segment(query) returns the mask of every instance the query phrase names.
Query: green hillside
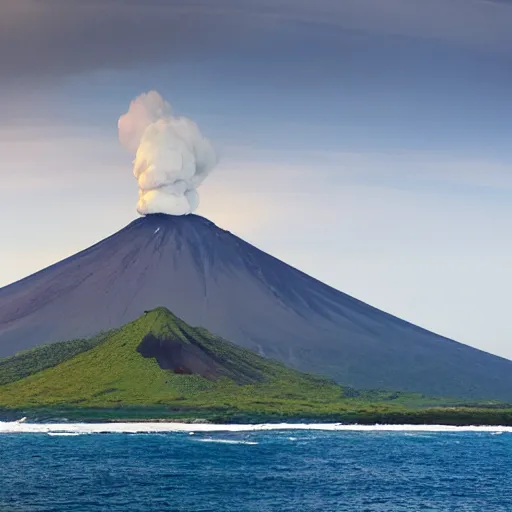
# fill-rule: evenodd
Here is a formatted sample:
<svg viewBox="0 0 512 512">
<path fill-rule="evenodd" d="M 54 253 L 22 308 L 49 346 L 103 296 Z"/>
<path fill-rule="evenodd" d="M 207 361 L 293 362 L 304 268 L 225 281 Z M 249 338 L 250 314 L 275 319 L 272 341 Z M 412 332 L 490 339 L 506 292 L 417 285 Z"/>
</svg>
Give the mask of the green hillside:
<svg viewBox="0 0 512 512">
<path fill-rule="evenodd" d="M 192 328 L 164 308 L 159 308 L 148 313 L 105 338 L 103 342 L 58 364 L 20 380 L 0 387 L 0 405 L 19 406 L 74 404 L 93 406 L 169 404 L 178 401 L 183 405 L 208 406 L 233 402 L 235 395 L 237 402 L 251 403 L 276 398 L 311 400 L 321 396 L 323 401 L 331 401 L 339 398 L 342 389 L 330 381 L 291 370 L 279 363 L 262 358 L 255 354 L 214 336 L 201 328 Z M 181 352 L 189 350 L 190 365 L 204 364 L 197 372 L 190 372 L 185 368 L 163 369 L 155 357 L 144 357 L 141 353 L 143 340 L 153 336 L 161 346 L 176 344 Z"/>
<path fill-rule="evenodd" d="M 512 423 L 512 412 L 492 403 L 478 409 L 453 401 L 431 399 L 418 395 L 377 391 L 360 392 L 342 387 L 327 379 L 294 371 L 277 362 L 266 359 L 215 336 L 203 329 L 191 327 L 164 308 L 156 308 L 116 331 L 94 339 L 54 344 L 0 361 L 0 384 L 0 413 L 35 413 L 39 415 L 105 419 L 168 418 L 188 417 L 221 420 L 243 420 L 303 418 L 372 422 Z"/>
<path fill-rule="evenodd" d="M 94 337 L 87 339 L 80 339 L 55 343 L 47 345 L 42 345 L 6 358 L 0 359 L 0 385 L 16 381 L 33 374 L 55 366 L 65 361 L 82 352 L 89 350 L 105 340 L 110 333 L 103 333 Z"/>
</svg>

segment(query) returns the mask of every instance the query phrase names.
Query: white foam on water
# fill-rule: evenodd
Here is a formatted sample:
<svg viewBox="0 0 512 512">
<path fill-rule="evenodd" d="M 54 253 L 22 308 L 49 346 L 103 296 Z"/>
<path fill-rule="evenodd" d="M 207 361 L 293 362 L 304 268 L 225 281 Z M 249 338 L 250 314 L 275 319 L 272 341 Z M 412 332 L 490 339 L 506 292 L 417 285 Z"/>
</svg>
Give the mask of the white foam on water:
<svg viewBox="0 0 512 512">
<path fill-rule="evenodd" d="M 75 436 L 84 435 L 87 433 L 69 432 L 47 432 L 48 435 L 53 436 Z"/>
<path fill-rule="evenodd" d="M 256 445 L 260 443 L 253 441 L 236 440 L 218 439 L 217 439 L 197 439 L 195 440 L 199 442 L 212 443 L 231 444 Z"/>
<path fill-rule="evenodd" d="M 462 426 L 430 425 L 368 425 L 329 423 L 300 424 L 282 423 L 273 423 L 269 424 L 194 424 L 194 433 L 205 432 L 238 432 L 261 431 L 287 431 L 291 430 L 314 431 L 385 432 L 480 432 L 497 433 L 512 432 L 512 426 Z M 71 433 L 86 434 L 109 433 L 141 433 L 190 432 L 190 424 L 184 423 L 160 422 L 104 423 L 39 423 L 15 422 L 0 422 L 0 434 L 5 433 Z"/>
</svg>

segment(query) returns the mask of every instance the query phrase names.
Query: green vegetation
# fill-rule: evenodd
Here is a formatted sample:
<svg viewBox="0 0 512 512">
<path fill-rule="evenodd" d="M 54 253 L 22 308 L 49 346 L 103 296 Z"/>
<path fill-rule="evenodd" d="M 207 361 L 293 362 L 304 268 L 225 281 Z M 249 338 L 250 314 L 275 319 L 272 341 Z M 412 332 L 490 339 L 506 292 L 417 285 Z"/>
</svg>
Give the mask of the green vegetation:
<svg viewBox="0 0 512 512">
<path fill-rule="evenodd" d="M 339 400 L 342 392 L 340 387 L 328 380 L 294 371 L 277 362 L 262 358 L 255 354 L 214 336 L 203 329 L 192 328 L 163 308 L 159 308 L 148 313 L 105 338 L 102 343 L 55 366 L 33 374 L 21 380 L 0 387 L 0 406 L 38 406 L 78 404 L 89 407 L 133 406 L 166 405 L 177 403 L 182 407 L 212 408 L 239 405 L 253 410 L 270 403 L 279 408 L 281 403 L 295 403 L 309 409 L 311 402 L 326 403 Z M 161 339 L 173 338 L 186 345 L 193 341 L 203 352 L 212 355 L 219 363 L 220 378 L 212 381 L 197 374 L 188 375 L 178 374 L 161 368 L 155 358 L 143 358 L 137 350 L 143 339 L 149 333 Z M 255 383 L 238 386 L 234 378 L 244 379 Z"/>
<path fill-rule="evenodd" d="M 82 352 L 89 350 L 105 340 L 107 336 L 114 331 L 110 331 L 88 339 L 80 339 L 38 346 L 34 348 L 0 360 L 0 386 L 12 382 L 22 379 L 30 375 L 55 366 L 69 359 Z"/>
<path fill-rule="evenodd" d="M 183 419 L 201 418 L 211 421 L 251 422 L 285 420 L 303 421 L 312 420 L 375 423 L 512 424 L 512 409 L 497 403 L 471 404 L 455 400 L 435 399 L 416 394 L 379 391 L 358 391 L 340 386 L 328 379 L 298 372 L 214 336 L 204 329 L 191 327 L 164 308 L 157 308 L 118 330 L 94 339 L 61 343 L 40 348 L 0 361 L 0 371 L 4 384 L 0 386 L 0 417 L 15 418 L 21 415 L 39 419 L 63 417 L 76 420 L 100 420 Z M 155 347 L 160 355 L 144 357 L 142 347 Z"/>
</svg>

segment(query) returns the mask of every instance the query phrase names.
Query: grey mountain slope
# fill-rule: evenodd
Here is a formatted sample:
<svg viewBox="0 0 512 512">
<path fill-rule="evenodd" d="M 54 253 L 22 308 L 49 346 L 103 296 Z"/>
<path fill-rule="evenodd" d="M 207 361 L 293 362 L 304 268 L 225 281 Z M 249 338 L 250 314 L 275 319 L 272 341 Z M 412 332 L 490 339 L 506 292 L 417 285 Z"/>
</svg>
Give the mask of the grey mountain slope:
<svg viewBox="0 0 512 512">
<path fill-rule="evenodd" d="M 434 334 L 383 312 L 325 285 L 261 251 L 199 216 L 173 217 L 162 215 L 153 215 L 136 220 L 117 233 L 86 250 L 0 290 L 0 357 L 47 342 L 79 338 L 117 327 L 138 317 L 145 310 L 164 305 L 189 324 L 203 327 L 231 341 L 296 368 L 333 377 L 343 384 L 361 388 L 383 388 L 421 392 L 434 395 L 512 400 L 512 362 L 483 352 Z"/>
</svg>

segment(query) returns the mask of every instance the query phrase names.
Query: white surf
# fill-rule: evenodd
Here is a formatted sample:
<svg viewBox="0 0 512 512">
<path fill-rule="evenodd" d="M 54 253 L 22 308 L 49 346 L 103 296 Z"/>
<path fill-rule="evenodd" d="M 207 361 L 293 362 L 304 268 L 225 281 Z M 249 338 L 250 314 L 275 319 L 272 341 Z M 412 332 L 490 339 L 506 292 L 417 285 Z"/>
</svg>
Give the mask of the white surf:
<svg viewBox="0 0 512 512">
<path fill-rule="evenodd" d="M 196 424 L 192 427 L 194 432 L 238 432 L 261 431 L 287 431 L 291 430 L 316 431 L 361 432 L 467 432 L 512 433 L 512 426 L 457 426 L 435 425 L 368 425 L 329 423 L 299 424 L 283 423 L 272 423 L 270 424 Z M 0 422 L 0 434 L 25 433 L 67 433 L 88 434 L 111 433 L 140 433 L 191 432 L 191 425 L 186 423 L 161 422 L 105 423 L 35 423 L 12 421 L 14 422 Z"/>
</svg>

